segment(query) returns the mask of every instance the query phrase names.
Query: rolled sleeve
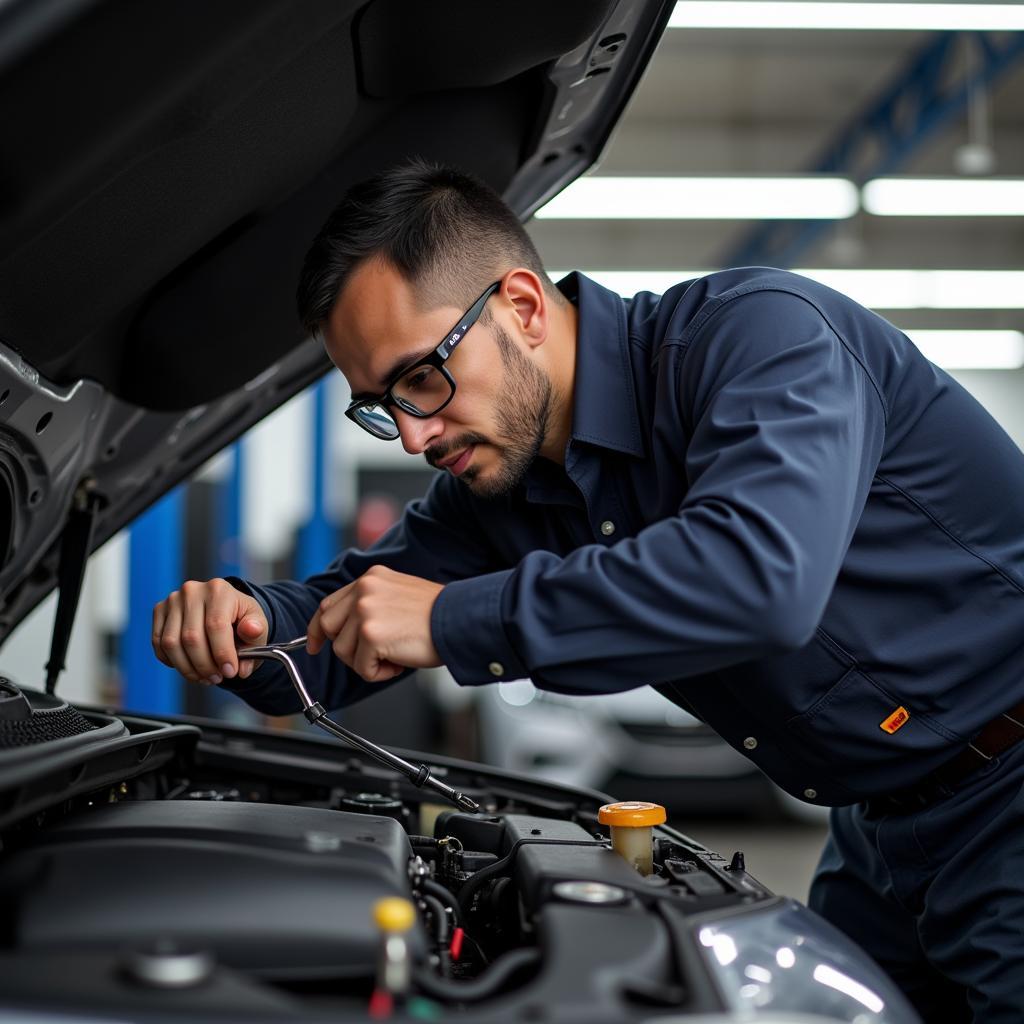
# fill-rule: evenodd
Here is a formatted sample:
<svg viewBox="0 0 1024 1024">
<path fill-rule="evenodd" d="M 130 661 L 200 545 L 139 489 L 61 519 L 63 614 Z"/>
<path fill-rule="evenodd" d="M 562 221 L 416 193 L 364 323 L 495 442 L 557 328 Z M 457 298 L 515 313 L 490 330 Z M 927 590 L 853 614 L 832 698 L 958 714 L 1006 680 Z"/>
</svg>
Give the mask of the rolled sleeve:
<svg viewBox="0 0 1024 1024">
<path fill-rule="evenodd" d="M 442 660 L 458 683 L 462 685 L 477 685 L 525 677 L 529 674 L 524 663 L 509 641 L 505 628 L 502 611 L 502 594 L 512 574 L 512 569 L 451 583 L 446 586 L 435 601 L 431 616 L 431 631 L 434 644 Z"/>
</svg>

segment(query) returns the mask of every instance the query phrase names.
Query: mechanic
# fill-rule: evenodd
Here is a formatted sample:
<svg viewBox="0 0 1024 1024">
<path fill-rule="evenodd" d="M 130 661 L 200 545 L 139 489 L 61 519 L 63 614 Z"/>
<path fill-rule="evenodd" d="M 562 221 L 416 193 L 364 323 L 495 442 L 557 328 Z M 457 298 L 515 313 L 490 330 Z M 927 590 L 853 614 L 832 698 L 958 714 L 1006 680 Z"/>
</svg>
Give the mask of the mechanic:
<svg viewBox="0 0 1024 1024">
<path fill-rule="evenodd" d="M 314 696 L 331 709 L 361 698 L 411 669 L 445 664 L 462 686 L 528 677 L 540 688 L 568 694 L 608 693 L 648 684 L 707 723 L 791 794 L 832 809 L 830 835 L 809 903 L 873 954 L 929 1020 L 1018 1021 L 1024 1004 L 1024 800 L 1024 456 L 977 402 L 884 320 L 821 284 L 771 268 L 733 269 L 625 300 L 578 273 L 553 286 L 520 222 L 492 190 L 454 170 L 414 161 L 352 188 L 312 244 L 298 289 L 300 316 L 352 387 L 348 417 L 377 437 L 395 439 L 443 472 L 372 549 L 344 551 L 323 573 L 301 582 L 189 581 L 154 609 L 153 640 L 156 656 L 194 682 L 220 683 L 266 714 L 295 713 L 299 699 L 276 665 L 238 662 L 235 645 L 310 637 L 301 664 Z"/>
</svg>

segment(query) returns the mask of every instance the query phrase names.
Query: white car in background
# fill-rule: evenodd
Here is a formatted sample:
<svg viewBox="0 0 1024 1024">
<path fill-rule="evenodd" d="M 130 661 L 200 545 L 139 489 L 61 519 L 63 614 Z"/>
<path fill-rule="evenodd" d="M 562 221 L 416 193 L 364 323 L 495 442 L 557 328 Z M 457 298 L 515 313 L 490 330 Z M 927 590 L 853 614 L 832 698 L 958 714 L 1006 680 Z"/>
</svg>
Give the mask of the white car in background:
<svg viewBox="0 0 1024 1024">
<path fill-rule="evenodd" d="M 829 809 L 799 801 L 774 785 L 750 760 L 729 746 L 707 726 L 648 687 L 599 696 L 566 696 L 539 690 L 527 679 L 478 688 L 476 695 L 481 759 L 501 767 L 566 784 L 607 790 L 661 803 L 674 815 L 709 815 L 768 816 L 782 812 L 801 821 L 824 822 Z"/>
</svg>

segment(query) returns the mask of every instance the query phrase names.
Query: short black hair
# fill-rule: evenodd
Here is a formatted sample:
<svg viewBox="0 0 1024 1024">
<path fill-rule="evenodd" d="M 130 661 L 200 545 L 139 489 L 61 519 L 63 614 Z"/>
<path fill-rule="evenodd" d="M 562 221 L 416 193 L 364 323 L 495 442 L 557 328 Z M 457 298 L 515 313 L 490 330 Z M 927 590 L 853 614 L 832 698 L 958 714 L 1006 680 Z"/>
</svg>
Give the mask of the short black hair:
<svg viewBox="0 0 1024 1024">
<path fill-rule="evenodd" d="M 352 186 L 314 239 L 305 259 L 297 290 L 298 314 L 307 333 L 319 334 L 351 273 L 369 258 L 381 258 L 393 266 L 424 295 L 428 293 L 433 304 L 469 305 L 487 286 L 509 269 L 520 265 L 535 272 L 555 300 L 562 298 L 544 271 L 539 254 L 517 217 L 494 190 L 473 176 L 454 168 L 414 159 Z"/>
</svg>

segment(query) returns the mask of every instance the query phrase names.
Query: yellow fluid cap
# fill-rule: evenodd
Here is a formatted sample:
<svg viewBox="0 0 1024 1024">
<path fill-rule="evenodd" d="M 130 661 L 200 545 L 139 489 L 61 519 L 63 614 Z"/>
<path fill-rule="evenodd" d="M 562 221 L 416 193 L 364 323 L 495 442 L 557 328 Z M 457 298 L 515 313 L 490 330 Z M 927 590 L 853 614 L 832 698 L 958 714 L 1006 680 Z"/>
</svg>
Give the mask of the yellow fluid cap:
<svg viewBox="0 0 1024 1024">
<path fill-rule="evenodd" d="M 373 911 L 374 922 L 380 930 L 391 933 L 400 933 L 408 931 L 413 926 L 415 919 L 415 910 L 412 903 L 404 898 L 396 897 L 390 897 L 379 900 L 374 904 Z"/>
<path fill-rule="evenodd" d="M 626 801 L 602 806 L 599 811 L 599 823 L 619 827 L 648 827 L 666 823 L 666 812 L 664 807 L 653 803 L 637 801 Z"/>
</svg>

